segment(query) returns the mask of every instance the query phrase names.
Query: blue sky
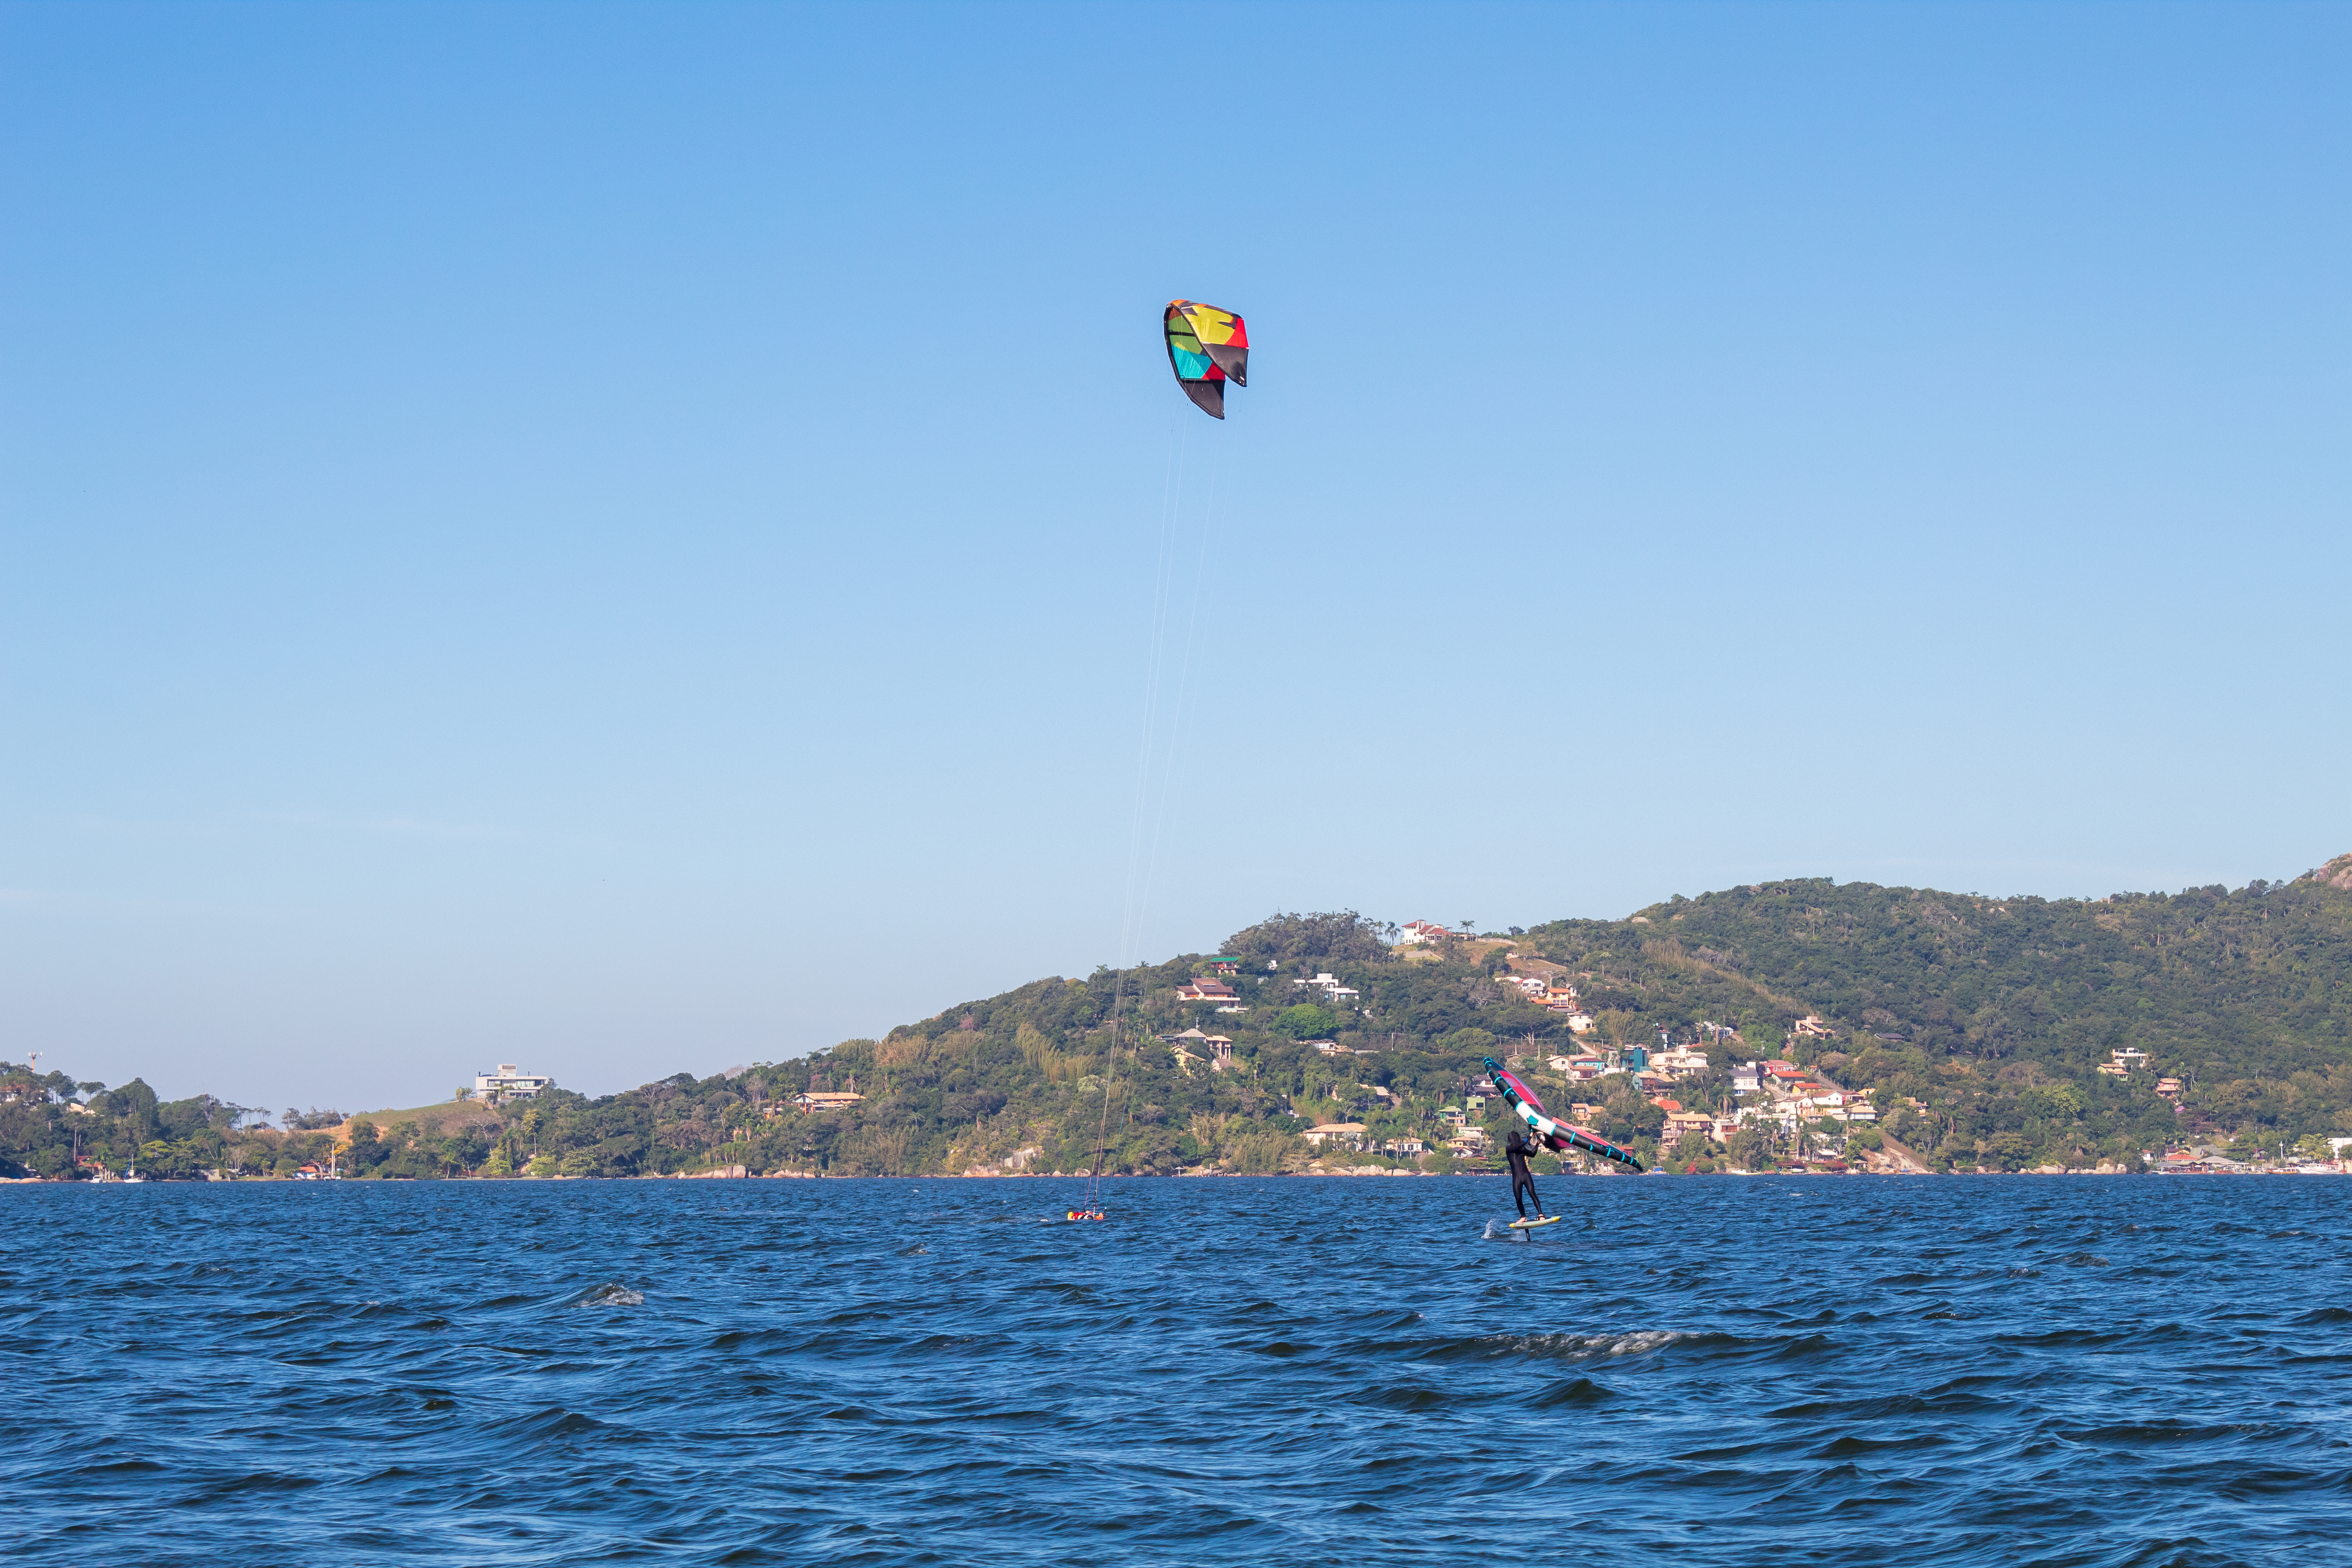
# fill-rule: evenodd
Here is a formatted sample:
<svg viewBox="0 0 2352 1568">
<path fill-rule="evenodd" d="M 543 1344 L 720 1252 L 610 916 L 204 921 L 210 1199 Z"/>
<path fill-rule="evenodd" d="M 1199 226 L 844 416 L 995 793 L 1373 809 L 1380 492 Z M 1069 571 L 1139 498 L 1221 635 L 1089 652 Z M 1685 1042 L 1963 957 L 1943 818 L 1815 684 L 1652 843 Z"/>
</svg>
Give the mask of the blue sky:
<svg viewBox="0 0 2352 1568">
<path fill-rule="evenodd" d="M 1277 908 L 1522 924 L 1793 874 L 2057 895 L 2287 877 L 2352 846 L 2343 617 L 2352 402 L 2352 11 L 2323 6 L 888 7 L 174 5 L 0 9 L 0 1055 L 257 1103 L 418 1104 L 499 1059 L 593 1091 L 823 1047 L 1042 975 L 1199 949 Z M 1213 425 L 1173 389 L 1156 323 L 1177 295 L 1247 314 L 1254 380 Z"/>
</svg>

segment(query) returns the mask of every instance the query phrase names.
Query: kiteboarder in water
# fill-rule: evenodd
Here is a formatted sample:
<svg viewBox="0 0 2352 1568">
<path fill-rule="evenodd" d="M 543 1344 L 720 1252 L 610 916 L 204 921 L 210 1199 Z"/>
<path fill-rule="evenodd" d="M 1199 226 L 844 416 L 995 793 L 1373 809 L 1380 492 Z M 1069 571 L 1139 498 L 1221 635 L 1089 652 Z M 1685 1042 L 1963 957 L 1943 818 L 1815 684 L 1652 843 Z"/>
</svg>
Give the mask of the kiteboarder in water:
<svg viewBox="0 0 2352 1568">
<path fill-rule="evenodd" d="M 1521 1219 L 1527 1217 L 1527 1202 L 1533 1201 L 1538 1219 L 1546 1217 L 1536 1190 L 1528 1161 L 1532 1147 L 1515 1126 L 1507 1138 L 1506 1156 L 1512 1177 L 1512 1195 Z"/>
</svg>

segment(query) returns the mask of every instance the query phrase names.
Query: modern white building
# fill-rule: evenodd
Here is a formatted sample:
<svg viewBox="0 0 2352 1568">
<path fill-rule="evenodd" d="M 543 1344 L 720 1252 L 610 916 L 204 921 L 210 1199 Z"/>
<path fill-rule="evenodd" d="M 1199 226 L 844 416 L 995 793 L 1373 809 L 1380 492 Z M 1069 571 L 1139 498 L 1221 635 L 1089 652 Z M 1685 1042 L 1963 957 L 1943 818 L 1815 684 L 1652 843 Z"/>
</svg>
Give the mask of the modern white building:
<svg viewBox="0 0 2352 1568">
<path fill-rule="evenodd" d="M 470 1098 L 490 1103 L 515 1099 L 530 1099 L 555 1086 L 551 1076 L 524 1074 L 516 1064 L 500 1064 L 494 1073 L 478 1073 Z"/>
</svg>

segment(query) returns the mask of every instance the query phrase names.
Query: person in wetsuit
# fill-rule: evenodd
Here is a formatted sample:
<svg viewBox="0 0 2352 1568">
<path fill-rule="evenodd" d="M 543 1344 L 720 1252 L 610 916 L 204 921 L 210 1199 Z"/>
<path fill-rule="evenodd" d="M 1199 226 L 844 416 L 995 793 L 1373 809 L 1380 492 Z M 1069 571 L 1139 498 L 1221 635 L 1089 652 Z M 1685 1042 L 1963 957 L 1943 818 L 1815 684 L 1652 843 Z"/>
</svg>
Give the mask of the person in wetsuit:
<svg viewBox="0 0 2352 1568">
<path fill-rule="evenodd" d="M 1533 1148 L 1516 1126 L 1508 1134 L 1505 1152 L 1512 1180 L 1512 1194 L 1521 1218 L 1526 1218 L 1528 1202 L 1534 1202 L 1538 1219 L 1545 1217 L 1534 1184 L 1528 1160 Z"/>
</svg>

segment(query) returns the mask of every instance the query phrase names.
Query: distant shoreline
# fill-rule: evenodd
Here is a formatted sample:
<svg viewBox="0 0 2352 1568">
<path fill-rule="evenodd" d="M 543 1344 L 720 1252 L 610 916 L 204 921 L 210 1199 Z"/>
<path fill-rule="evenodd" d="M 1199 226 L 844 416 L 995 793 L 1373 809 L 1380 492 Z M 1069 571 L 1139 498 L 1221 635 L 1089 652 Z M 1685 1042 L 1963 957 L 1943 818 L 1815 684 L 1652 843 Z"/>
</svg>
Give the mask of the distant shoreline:
<svg viewBox="0 0 2352 1568">
<path fill-rule="evenodd" d="M 583 1175 L 425 1178 L 341 1178 L 372 1187 L 446 1185 L 540 1185 L 583 1183 L 636 1183 L 693 1181 L 968 1182 L 1088 1181 L 1085 1173 L 939 1173 L 902 1175 L 840 1175 L 809 1173 L 777 1173 L 729 1176 L 713 1172 L 624 1176 Z M 1628 1178 L 1662 1177 L 1696 1182 L 1721 1178 L 1748 1179 L 1978 1180 L 2152 1177 L 2158 1176 L 2254 1180 L 2344 1178 L 2352 1173 L 2335 1171 L 2169 1171 L 2159 1168 L 2144 1172 L 2108 1171 L 1933 1172 L 1720 1171 L 1704 1173 L 1652 1170 Z M 1506 1173 L 1368 1170 L 1275 1173 L 1201 1172 L 1197 1175 L 1225 1181 L 1354 1181 L 1372 1177 L 1452 1179 L 1502 1178 Z M 162 1178 L 136 1182 L 55 1179 L 37 1176 L 0 1179 L 0 1186 L 114 1187 L 136 1184 L 181 1187 L 246 1186 L 306 1186 L 317 1184 L 297 1177 L 263 1176 L 217 1180 Z M 1194 1172 L 1171 1176 L 1106 1173 L 1100 1179 L 1106 1183 L 1172 1182 L 1193 1177 Z M 1540 1180 L 1589 1179 L 1559 1173 Z M 1627 1179 L 1606 1175 L 1593 1179 L 1611 1181 Z"/>
</svg>

